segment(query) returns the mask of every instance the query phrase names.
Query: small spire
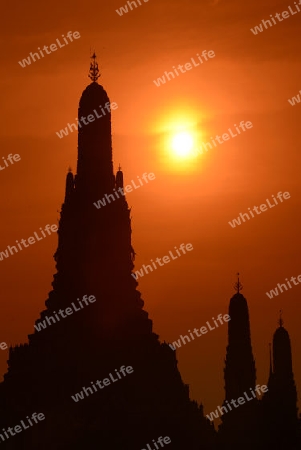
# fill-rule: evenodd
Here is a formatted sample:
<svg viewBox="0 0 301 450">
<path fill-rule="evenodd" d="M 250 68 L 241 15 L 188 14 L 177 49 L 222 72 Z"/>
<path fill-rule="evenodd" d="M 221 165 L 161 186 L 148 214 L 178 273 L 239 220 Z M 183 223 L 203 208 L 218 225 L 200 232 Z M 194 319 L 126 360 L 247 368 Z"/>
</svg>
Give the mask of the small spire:
<svg viewBox="0 0 301 450">
<path fill-rule="evenodd" d="M 71 166 L 69 166 L 68 171 L 68 173 L 72 173 L 72 169 Z"/>
<path fill-rule="evenodd" d="M 282 317 L 282 310 L 280 310 L 280 313 L 279 322 L 278 322 L 280 327 L 283 327 L 283 322 L 284 324 Z"/>
<path fill-rule="evenodd" d="M 123 188 L 124 184 L 123 183 L 123 171 L 122 173 L 120 163 L 118 169 L 118 170 L 116 174 L 116 187 L 119 188 Z"/>
<path fill-rule="evenodd" d="M 98 64 L 96 61 L 96 57 L 95 50 L 93 54 L 91 57 L 92 61 L 90 64 L 90 68 L 88 77 L 94 82 L 96 82 L 100 76 L 98 65 Z"/>
<path fill-rule="evenodd" d="M 241 274 L 237 273 L 237 277 L 238 277 L 237 281 L 234 286 L 234 289 L 238 290 L 237 291 L 237 293 L 241 293 L 239 292 L 243 289 L 243 285 L 240 283 L 239 276 Z"/>
</svg>

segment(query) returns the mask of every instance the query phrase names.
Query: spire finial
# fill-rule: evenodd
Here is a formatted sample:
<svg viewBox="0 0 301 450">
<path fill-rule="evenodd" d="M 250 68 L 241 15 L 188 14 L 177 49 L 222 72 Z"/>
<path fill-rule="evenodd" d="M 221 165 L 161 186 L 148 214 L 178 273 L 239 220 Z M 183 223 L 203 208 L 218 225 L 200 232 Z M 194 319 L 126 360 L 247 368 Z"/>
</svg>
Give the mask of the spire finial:
<svg viewBox="0 0 301 450">
<path fill-rule="evenodd" d="M 118 172 L 119 171 L 121 171 L 121 167 L 119 162 Z"/>
<path fill-rule="evenodd" d="M 280 327 L 283 327 L 283 322 L 284 324 L 282 317 L 282 310 L 280 310 L 279 314 L 280 312 L 279 322 L 278 322 Z"/>
<path fill-rule="evenodd" d="M 234 286 L 234 289 L 238 290 L 237 291 L 237 293 L 241 293 L 239 292 L 243 289 L 243 285 L 240 283 L 239 276 L 241 274 L 237 273 L 237 277 L 238 277 L 237 281 Z"/>
<path fill-rule="evenodd" d="M 100 76 L 97 60 L 96 62 L 96 57 L 95 50 L 93 54 L 91 57 L 92 61 L 90 64 L 90 68 L 88 77 L 94 82 L 98 82 L 97 81 Z"/>
</svg>

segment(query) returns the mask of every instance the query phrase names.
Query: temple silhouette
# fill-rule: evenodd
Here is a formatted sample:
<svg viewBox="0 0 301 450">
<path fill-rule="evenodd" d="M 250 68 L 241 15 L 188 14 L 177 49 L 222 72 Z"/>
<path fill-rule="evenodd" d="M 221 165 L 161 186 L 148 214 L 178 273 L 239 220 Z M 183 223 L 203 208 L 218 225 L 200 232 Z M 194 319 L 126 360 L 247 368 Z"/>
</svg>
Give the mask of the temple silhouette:
<svg viewBox="0 0 301 450">
<path fill-rule="evenodd" d="M 52 285 L 34 332 L 28 336 L 28 343 L 10 348 L 7 372 L 0 386 L 0 443 L 2 448 L 29 450 L 75 450 L 103 448 L 107 450 L 151 450 L 157 450 L 152 442 L 160 436 L 170 436 L 169 448 L 177 450 L 254 449 L 300 450 L 300 422 L 297 409 L 297 394 L 293 376 L 290 340 L 281 318 L 273 340 L 273 353 L 268 383 L 268 391 L 261 400 L 257 398 L 222 416 L 218 431 L 204 414 L 203 405 L 189 399 L 189 386 L 183 383 L 177 365 L 176 353 L 153 332 L 152 322 L 144 308 L 144 303 L 133 275 L 135 253 L 131 243 L 131 213 L 124 195 L 115 195 L 123 185 L 123 173 L 120 167 L 114 175 L 112 156 L 111 112 L 107 112 L 104 116 L 84 126 L 78 126 L 78 154 L 76 175 L 69 170 L 66 177 L 65 199 L 61 209 L 58 233 L 58 247 L 55 254 L 56 270 Z M 223 405 L 256 387 L 256 371 L 251 342 L 249 314 L 247 302 L 242 293 L 239 278 L 234 296 L 230 299 L 227 348 L 224 373 L 225 381 L 225 399 Z M 107 93 L 97 81 L 100 75 L 95 53 L 92 57 L 89 75 L 91 81 L 82 94 L 79 104 L 78 117 L 87 117 L 97 108 L 110 102 Z M 37 325 L 51 316 L 56 317 L 58 313 L 86 295 L 95 295 L 95 302 L 46 328 L 38 330 Z M 92 383 L 118 371 L 121 366 L 132 366 L 133 373 L 98 392 L 92 390 Z M 13 428 L 34 412 L 44 414 L 46 419 L 15 434 L 6 430 Z M 114 201 L 98 210 L 93 203 L 106 195 L 114 197 Z M 70 397 L 85 388 L 86 396 L 78 403 Z"/>
<path fill-rule="evenodd" d="M 240 292 L 242 288 L 238 275 L 238 280 L 235 286 L 236 292 L 230 300 L 229 313 L 231 319 L 228 323 L 228 343 L 226 354 L 224 374 L 225 386 L 225 398 L 223 405 L 225 412 L 221 417 L 222 422 L 218 429 L 217 448 L 237 450 L 243 448 L 249 450 L 261 449 L 296 450 L 301 448 L 301 420 L 298 416 L 297 401 L 297 393 L 293 375 L 291 346 L 288 331 L 283 327 L 282 312 L 280 316 L 279 325 L 273 336 L 273 347 L 270 346 L 270 371 L 267 385 L 267 392 L 263 393 L 262 397 L 252 396 L 256 383 L 256 372 L 255 361 L 252 350 L 248 304 L 246 299 Z M 241 397 L 246 401 L 229 412 L 229 404 L 232 399 L 236 400 Z"/>
</svg>

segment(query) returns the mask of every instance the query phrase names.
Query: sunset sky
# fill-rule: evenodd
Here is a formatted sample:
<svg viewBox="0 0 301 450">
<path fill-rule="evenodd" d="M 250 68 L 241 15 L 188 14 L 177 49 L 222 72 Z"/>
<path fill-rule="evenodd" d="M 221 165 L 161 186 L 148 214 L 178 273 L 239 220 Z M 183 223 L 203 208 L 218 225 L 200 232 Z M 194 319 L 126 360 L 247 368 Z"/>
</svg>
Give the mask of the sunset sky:
<svg viewBox="0 0 301 450">
<path fill-rule="evenodd" d="M 118 107 L 112 114 L 113 154 L 115 172 L 120 162 L 126 185 L 145 172 L 155 174 L 156 179 L 126 195 L 132 211 L 133 246 L 136 252 L 135 270 L 185 243 L 193 244 L 193 251 L 145 276 L 138 282 L 146 309 L 161 340 L 171 342 L 221 313 L 226 315 L 238 270 L 244 287 L 243 292 L 249 304 L 252 343 L 259 385 L 267 383 L 269 366 L 269 346 L 282 308 L 284 324 L 291 337 L 295 380 L 301 400 L 301 284 L 271 300 L 265 293 L 294 276 L 301 275 L 300 252 L 300 156 L 301 138 L 300 131 L 301 103 L 291 107 L 288 101 L 301 90 L 300 33 L 301 12 L 255 35 L 249 30 L 276 13 L 283 13 L 294 0 L 278 1 L 266 0 L 263 5 L 248 1 L 150 0 L 120 17 L 115 10 L 126 4 L 125 0 L 79 2 L 48 0 L 42 3 L 36 1 L 9 3 L 1 22 L 1 82 L 2 98 L 0 138 L 0 161 L 11 153 L 20 155 L 21 160 L 0 171 L 1 200 L 0 252 L 48 224 L 57 224 L 65 189 L 65 179 L 69 165 L 75 172 L 77 155 L 77 132 L 60 139 L 55 133 L 75 121 L 80 95 L 89 82 L 90 49 L 96 51 L 101 74 L 100 82 Z M 0 262 L 1 278 L 0 342 L 14 345 L 26 342 L 50 290 L 55 267 L 53 256 L 57 246 L 57 234 L 52 235 Z M 190 385 L 191 398 L 203 402 L 206 414 L 222 404 L 224 396 L 223 368 L 227 341 L 227 324 L 178 349 L 179 368 L 184 382 Z M 170 143 L 177 133 L 184 130 L 192 137 L 194 149 L 242 121 L 252 121 L 253 127 L 196 157 L 178 158 Z M 290 192 L 291 198 L 233 229 L 228 222 L 280 192 Z M 23 68 L 17 63 L 45 45 L 49 46 L 70 31 L 79 31 L 80 38 Z M 153 82 L 167 71 L 189 62 L 204 50 L 214 51 L 215 57 L 158 87 Z M 0 372 L 6 373 L 7 350 L 0 350 Z"/>
</svg>

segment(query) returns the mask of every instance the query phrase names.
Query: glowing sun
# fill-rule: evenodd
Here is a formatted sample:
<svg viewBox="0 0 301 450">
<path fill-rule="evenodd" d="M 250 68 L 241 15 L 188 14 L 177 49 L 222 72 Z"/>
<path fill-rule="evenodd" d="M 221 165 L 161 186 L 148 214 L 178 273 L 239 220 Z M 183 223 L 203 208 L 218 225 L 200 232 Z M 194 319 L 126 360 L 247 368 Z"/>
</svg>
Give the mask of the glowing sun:
<svg viewBox="0 0 301 450">
<path fill-rule="evenodd" d="M 171 145 L 174 152 L 176 156 L 181 157 L 185 157 L 189 155 L 193 146 L 194 142 L 193 138 L 191 134 L 187 132 L 180 132 L 175 135 L 172 139 Z"/>
</svg>

